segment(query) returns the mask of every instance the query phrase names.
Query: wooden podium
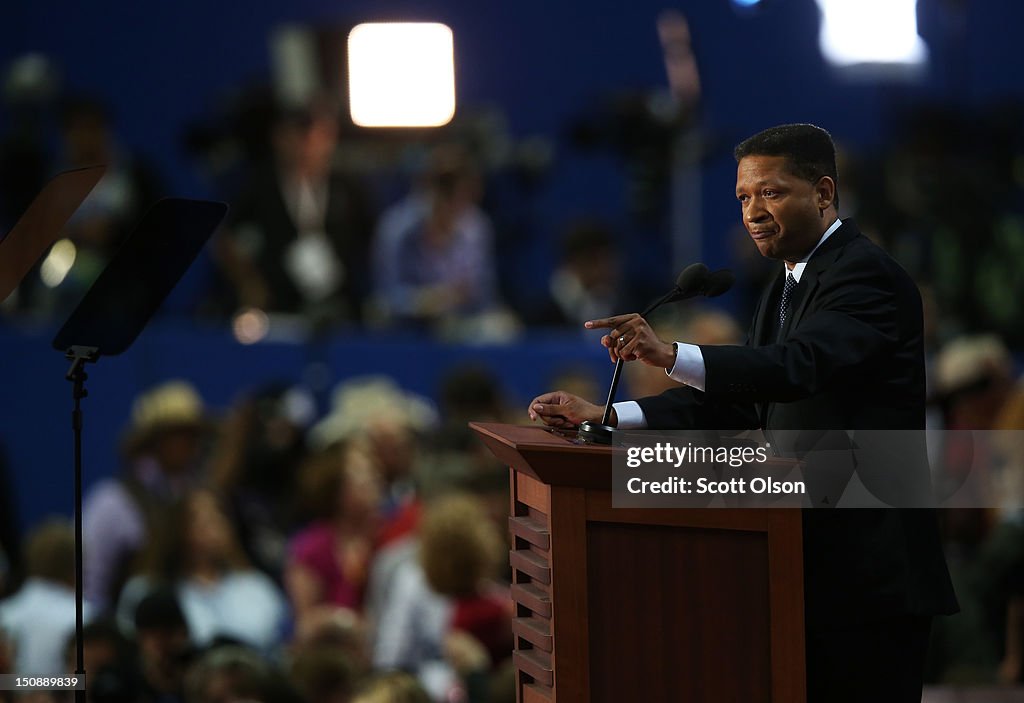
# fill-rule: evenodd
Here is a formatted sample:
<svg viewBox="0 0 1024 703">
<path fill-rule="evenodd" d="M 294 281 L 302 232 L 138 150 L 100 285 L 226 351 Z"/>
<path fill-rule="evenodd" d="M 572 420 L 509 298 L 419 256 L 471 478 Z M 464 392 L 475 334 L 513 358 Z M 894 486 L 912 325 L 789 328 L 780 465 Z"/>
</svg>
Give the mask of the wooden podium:
<svg viewBox="0 0 1024 703">
<path fill-rule="evenodd" d="M 518 703 L 804 703 L 805 690 L 801 517 L 798 510 L 762 508 L 736 509 L 612 509 L 612 448 L 576 444 L 541 427 L 470 423 L 492 452 L 510 468 L 513 595 L 518 613 L 514 621 L 517 698 Z"/>
</svg>

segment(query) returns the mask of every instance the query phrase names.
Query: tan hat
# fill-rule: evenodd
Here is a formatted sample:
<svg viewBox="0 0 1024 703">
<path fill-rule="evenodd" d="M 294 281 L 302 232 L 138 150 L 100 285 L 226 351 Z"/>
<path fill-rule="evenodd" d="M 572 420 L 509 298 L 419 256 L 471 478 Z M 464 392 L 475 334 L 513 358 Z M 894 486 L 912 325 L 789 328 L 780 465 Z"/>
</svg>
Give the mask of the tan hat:
<svg viewBox="0 0 1024 703">
<path fill-rule="evenodd" d="M 427 432 L 438 424 L 437 410 L 429 400 L 400 388 L 390 377 L 370 375 L 352 378 L 338 385 L 333 391 L 331 412 L 310 430 L 310 444 L 317 449 L 324 449 L 337 442 L 348 440 L 363 433 L 376 423 L 384 421 L 406 427 L 417 432 Z"/>
<path fill-rule="evenodd" d="M 993 376 L 1009 380 L 1012 368 L 1012 359 L 1003 341 L 996 335 L 988 334 L 958 337 L 947 344 L 940 352 L 935 363 L 935 382 L 937 390 L 941 393 L 951 393 L 961 390 L 986 377 Z"/>
<path fill-rule="evenodd" d="M 129 433 L 134 444 L 142 444 L 150 440 L 159 431 L 172 428 L 203 428 L 207 421 L 203 401 L 193 385 L 183 380 L 172 380 L 148 389 L 135 399 L 132 409 L 132 423 Z"/>
</svg>

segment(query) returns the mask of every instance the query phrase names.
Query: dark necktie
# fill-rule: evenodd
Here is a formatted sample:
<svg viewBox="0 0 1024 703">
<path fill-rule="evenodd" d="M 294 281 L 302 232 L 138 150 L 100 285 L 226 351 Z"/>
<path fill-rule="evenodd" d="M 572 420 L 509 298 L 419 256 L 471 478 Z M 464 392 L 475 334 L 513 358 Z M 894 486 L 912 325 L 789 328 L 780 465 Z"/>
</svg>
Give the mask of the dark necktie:
<svg viewBox="0 0 1024 703">
<path fill-rule="evenodd" d="M 789 310 L 792 293 L 797 284 L 796 280 L 791 273 L 787 273 L 786 279 L 782 293 L 779 309 L 779 336 L 781 337 Z"/>
</svg>

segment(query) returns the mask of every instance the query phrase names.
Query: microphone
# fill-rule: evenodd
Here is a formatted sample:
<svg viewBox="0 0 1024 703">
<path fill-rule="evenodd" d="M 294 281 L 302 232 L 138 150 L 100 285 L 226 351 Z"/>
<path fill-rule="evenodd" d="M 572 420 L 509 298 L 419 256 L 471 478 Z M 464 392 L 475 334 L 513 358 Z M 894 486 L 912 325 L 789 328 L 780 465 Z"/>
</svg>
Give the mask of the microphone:
<svg viewBox="0 0 1024 703">
<path fill-rule="evenodd" d="M 732 271 L 727 269 L 723 269 L 710 273 L 701 294 L 705 297 L 716 297 L 721 295 L 730 290 L 735 281 L 735 277 Z"/>
<path fill-rule="evenodd" d="M 708 267 L 702 263 L 694 263 L 687 267 L 677 276 L 674 288 L 649 306 L 640 315 L 644 317 L 663 304 L 687 298 L 697 294 L 703 288 L 710 273 Z"/>
<path fill-rule="evenodd" d="M 677 277 L 675 287 L 665 295 L 650 305 L 640 315 L 644 317 L 665 303 L 678 301 L 700 296 L 707 297 L 716 297 L 725 293 L 732 287 L 735 278 L 731 270 L 723 269 L 711 272 L 704 263 L 694 263 L 684 269 Z M 623 361 L 620 357 L 616 364 L 600 424 L 587 421 L 582 422 L 578 431 L 578 439 L 586 443 L 603 444 L 611 444 L 613 428 L 608 425 L 612 408 L 623 366 Z"/>
</svg>

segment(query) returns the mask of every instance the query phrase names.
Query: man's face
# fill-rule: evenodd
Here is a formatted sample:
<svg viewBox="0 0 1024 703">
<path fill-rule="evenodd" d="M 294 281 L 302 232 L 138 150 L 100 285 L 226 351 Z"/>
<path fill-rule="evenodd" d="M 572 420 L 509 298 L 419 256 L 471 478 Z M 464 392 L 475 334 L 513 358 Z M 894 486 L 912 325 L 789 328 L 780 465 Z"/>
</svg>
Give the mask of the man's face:
<svg viewBox="0 0 1024 703">
<path fill-rule="evenodd" d="M 750 155 L 742 158 L 738 164 L 736 194 L 741 206 L 743 223 L 762 256 L 773 259 L 780 259 L 793 263 L 798 262 L 811 251 L 831 222 L 822 217 L 823 191 L 819 186 L 824 178 L 816 184 L 794 174 L 788 169 L 785 157 Z M 831 205 L 831 197 L 824 205 Z"/>
</svg>

